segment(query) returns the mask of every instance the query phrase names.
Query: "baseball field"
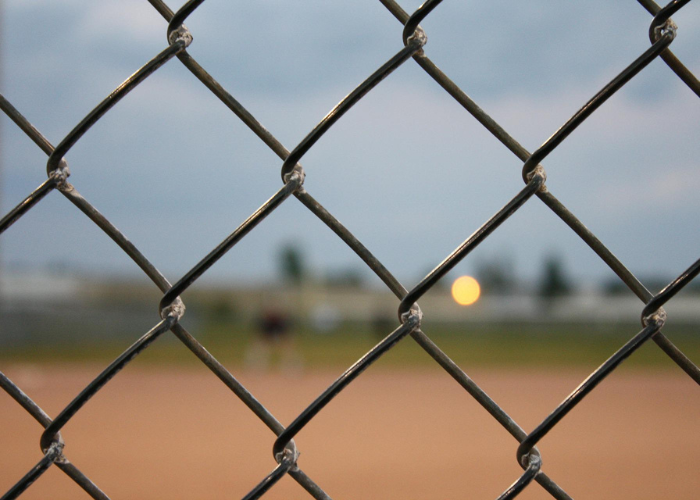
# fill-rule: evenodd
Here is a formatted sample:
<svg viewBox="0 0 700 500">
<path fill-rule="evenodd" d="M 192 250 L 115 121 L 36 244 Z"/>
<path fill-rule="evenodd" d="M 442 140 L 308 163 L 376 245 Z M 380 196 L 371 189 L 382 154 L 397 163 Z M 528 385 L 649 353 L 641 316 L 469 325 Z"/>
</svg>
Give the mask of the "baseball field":
<svg viewBox="0 0 700 500">
<path fill-rule="evenodd" d="M 465 391 L 437 366 L 379 367 L 370 368 L 320 412 L 297 436 L 300 468 L 333 498 L 419 499 L 470 498 L 494 499 L 522 473 L 514 458 L 517 442 L 486 413 Z M 194 499 L 241 498 L 276 466 L 271 451 L 275 436 L 203 365 L 164 366 L 135 360 L 82 408 L 63 430 L 66 457 L 113 499 Z M 697 499 L 700 495 L 700 432 L 700 399 L 695 382 L 674 366 L 664 369 L 621 368 L 610 375 L 540 443 L 544 471 L 575 499 Z M 466 372 L 526 430 L 531 430 L 595 368 L 582 366 L 547 368 L 485 366 Z M 240 368 L 232 373 L 286 426 L 343 371 L 335 368 L 261 372 Z M 53 418 L 104 366 L 64 362 L 44 364 L 13 363 L 2 370 Z M 40 426 L 6 394 L 0 391 L 0 492 L 5 492 L 40 460 Z M 21 499 L 73 499 L 89 497 L 54 466 L 24 493 Z M 268 499 L 311 498 L 289 477 L 284 477 L 264 498 Z M 552 498 L 534 483 L 519 497 L 526 499 Z"/>
</svg>

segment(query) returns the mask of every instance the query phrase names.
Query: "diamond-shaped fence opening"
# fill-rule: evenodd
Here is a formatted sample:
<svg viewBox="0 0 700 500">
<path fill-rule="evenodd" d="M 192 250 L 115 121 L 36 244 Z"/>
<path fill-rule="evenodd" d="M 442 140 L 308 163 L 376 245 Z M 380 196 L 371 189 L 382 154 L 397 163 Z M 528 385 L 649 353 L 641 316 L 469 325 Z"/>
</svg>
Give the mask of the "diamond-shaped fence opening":
<svg viewBox="0 0 700 500">
<path fill-rule="evenodd" d="M 662 307 L 700 273 L 700 259 L 656 294 L 650 292 L 621 261 L 617 259 L 601 240 L 583 224 L 549 188 L 547 182 L 547 173 L 542 163 L 599 108 L 604 107 L 611 96 L 641 75 L 653 61 L 661 60 L 670 68 L 667 77 L 674 85 L 681 81 L 689 91 L 700 97 L 700 83 L 693 73 L 672 52 L 670 47 L 676 38 L 678 27 L 670 17 L 688 5 L 691 0 L 674 0 L 662 7 L 649 0 L 639 0 L 639 4 L 651 14 L 648 35 L 650 44 L 632 57 L 624 68 L 596 92 L 535 151 L 528 151 L 497 122 L 493 119 L 430 59 L 430 52 L 426 34 L 420 24 L 425 21 L 426 27 L 433 12 L 443 8 L 441 0 L 428 0 L 412 12 L 408 12 L 393 0 L 380 0 L 381 4 L 396 18 L 396 37 L 403 42 L 386 53 L 384 58 L 370 74 L 344 97 L 319 121 L 307 132 L 295 131 L 302 139 L 289 150 L 231 93 L 208 72 L 205 64 L 200 64 L 190 51 L 196 42 L 184 22 L 192 15 L 193 26 L 200 26 L 194 14 L 208 8 L 202 0 L 189 0 L 176 10 L 161 0 L 149 0 L 150 5 L 162 19 L 161 44 L 150 60 L 130 76 L 85 116 L 80 118 L 58 143 L 52 144 L 6 97 L 0 96 L 0 107 L 14 123 L 47 157 L 47 179 L 0 220 L 0 233 L 16 224 L 21 225 L 21 219 L 50 197 L 61 195 L 70 203 L 62 208 L 82 213 L 132 261 L 136 264 L 161 292 L 159 303 L 150 305 L 160 311 L 161 320 L 132 335 L 134 343 L 111 361 L 100 367 L 101 373 L 87 377 L 89 381 L 75 396 L 72 401 L 50 416 L 39 406 L 40 400 L 34 400 L 24 393 L 21 384 L 0 373 L 0 387 L 44 428 L 40 441 L 43 457 L 10 487 L 2 499 L 20 498 L 48 469 L 53 472 L 58 469 L 93 498 L 108 498 L 108 493 L 70 461 L 71 455 L 69 451 L 64 454 L 64 441 L 60 431 L 67 425 L 81 422 L 80 413 L 91 398 L 105 389 L 116 376 L 139 355 L 145 352 L 156 353 L 162 337 L 176 338 L 179 347 L 200 361 L 226 387 L 226 393 L 243 403 L 256 419 L 260 420 L 277 437 L 271 450 L 277 464 L 269 474 L 251 479 L 245 499 L 259 498 L 275 487 L 280 479 L 287 476 L 298 483 L 309 496 L 319 499 L 330 498 L 321 480 L 317 483 L 313 473 L 301 469 L 297 460 L 300 454 L 295 441 L 297 435 L 302 442 L 305 429 L 312 429 L 318 414 L 341 392 L 356 381 L 368 367 L 379 360 L 398 345 L 414 344 L 424 358 L 446 372 L 466 398 L 484 408 L 496 424 L 503 428 L 503 435 L 512 437 L 517 464 L 523 471 L 509 484 L 499 484 L 502 493 L 498 498 L 513 498 L 536 482 L 541 486 L 541 491 L 554 498 L 563 499 L 571 498 L 558 483 L 556 474 L 549 475 L 537 446 L 552 430 L 569 428 L 560 423 L 564 417 L 593 392 L 604 378 L 611 374 L 627 358 L 634 355 L 640 347 L 651 344 L 676 364 L 696 383 L 700 382 L 700 369 L 662 332 L 668 316 Z M 547 415 L 541 415 L 530 431 L 525 430 L 499 406 L 498 397 L 493 399 L 465 373 L 464 368 L 456 363 L 432 341 L 430 329 L 422 330 L 423 312 L 418 304 L 423 296 L 439 283 L 441 279 L 478 246 L 496 232 L 507 219 L 527 204 L 541 203 L 551 212 L 551 220 L 541 222 L 549 225 L 559 219 L 580 239 L 581 246 L 589 248 L 601 259 L 602 263 L 618 276 L 620 281 L 640 299 L 639 311 L 642 325 L 638 332 L 630 331 L 627 342 L 615 352 L 610 352 L 607 360 L 583 379 L 561 403 L 551 408 Z M 420 69 L 420 75 L 432 79 L 437 90 L 441 87 L 450 95 L 452 105 L 461 112 L 466 112 L 500 142 L 506 150 L 513 154 L 522 167 L 522 172 L 513 172 L 513 177 L 524 181 L 511 189 L 501 189 L 494 198 L 494 212 L 471 234 L 458 234 L 456 239 L 463 242 L 435 263 L 435 267 L 414 286 L 404 286 L 367 247 L 305 188 L 306 176 L 312 177 L 314 172 L 306 172 L 301 163 L 306 154 L 313 151 L 315 146 L 325 133 L 344 120 L 347 112 L 373 92 L 390 74 L 407 65 L 412 65 L 412 76 Z M 329 236 L 340 239 L 395 296 L 398 306 L 394 319 L 386 324 L 381 340 L 366 352 L 339 377 L 318 394 L 299 406 L 303 408 L 285 427 L 269 409 L 272 404 L 257 399 L 255 391 L 251 391 L 206 348 L 206 340 L 198 338 L 196 321 L 192 331 L 187 330 L 181 321 L 185 312 L 185 305 L 179 297 L 195 288 L 196 283 L 205 275 L 216 272 L 217 262 L 229 253 L 235 253 L 234 247 L 267 222 L 266 218 L 273 213 L 284 213 L 293 197 L 323 226 Z M 80 194 L 81 175 L 93 175 L 77 171 L 71 175 L 69 164 L 72 155 L 80 155 L 81 142 L 91 128 L 97 125 L 95 133 L 108 133 L 113 125 L 109 117 L 117 117 L 121 100 L 131 91 L 139 92 L 140 85 L 146 87 L 161 76 L 171 78 L 175 70 L 185 73 L 189 72 L 193 78 L 182 84 L 184 98 L 201 99 L 201 105 L 173 103 L 167 118 L 175 121 L 167 124 L 166 130 L 173 130 L 179 126 L 186 127 L 193 135 L 198 130 L 197 123 L 202 127 L 206 127 L 206 115 L 198 116 L 194 125 L 188 121 L 187 112 L 196 112 L 203 107 L 214 107 L 230 114 L 231 120 L 236 120 L 236 127 L 242 128 L 241 123 L 256 135 L 271 152 L 270 158 L 279 157 L 280 183 L 261 196 L 262 187 L 270 186 L 269 180 L 256 182 L 256 189 L 249 191 L 239 185 L 240 193 L 257 208 L 242 216 L 237 213 L 218 214 L 217 227 L 224 228 L 230 234 L 197 257 L 200 261 L 171 283 L 158 269 L 158 262 L 151 262 L 139 248 L 90 202 Z M 158 230 L 163 236 L 162 244 L 175 252 L 192 242 L 186 242 L 188 235 L 179 235 L 177 220 L 163 221 Z M 236 51 L 236 60 L 245 61 L 245 67 L 270 72 L 263 62 L 246 60 L 247 51 L 243 40 L 226 50 Z M 263 170 L 269 177 L 269 165 L 248 165 L 236 173 L 241 184 L 248 179 L 257 179 Z M 227 134 L 220 132 L 198 136 L 198 147 L 216 147 L 219 137 L 224 138 Z M 288 79 L 288 93 L 303 86 L 310 76 L 300 70 Z M 116 167 L 105 182 L 120 184 L 118 188 L 129 192 L 129 182 Z M 300 28 L 275 19 L 282 36 L 303 36 L 304 32 L 297 33 Z M 406 117 L 408 126 L 421 127 L 420 117 L 411 115 L 412 102 L 406 102 Z M 350 50 L 355 58 L 362 56 L 362 33 L 360 29 L 357 40 L 343 41 L 353 48 L 352 43 L 358 43 L 358 50 Z M 151 29 L 146 27 L 140 32 L 146 46 L 155 44 Z M 405 231 L 414 231 L 419 239 L 422 225 L 407 219 Z M 337 421 L 338 430 L 348 425 L 349 432 L 359 432 L 363 425 L 357 422 L 350 424 Z M 106 155 L 117 155 L 120 149 L 130 147 L 119 140 Z M 170 203 L 194 203 L 195 195 L 186 200 L 183 192 L 179 198 L 169 199 Z M 482 19 L 459 20 L 460 26 L 469 29 Z M 153 86 L 144 96 L 154 99 L 158 98 L 158 86 Z M 237 22 L 246 22 L 246 6 L 242 5 Z M 149 120 L 145 128 L 159 126 L 159 117 Z M 396 418 L 413 418 L 396 409 L 392 414 Z M 459 49 L 478 55 L 478 46 Z M 360 113 L 348 119 L 362 123 L 364 114 Z M 342 185 L 344 175 L 350 177 L 356 172 L 346 171 L 337 178 Z M 331 457 L 343 464 L 343 450 L 338 450 L 337 456 Z M 103 85 L 103 75 L 95 72 L 96 84 Z M 342 133 L 332 139 L 341 143 L 348 140 Z M 105 429 L 112 440 L 119 429 Z M 160 195 L 163 203 L 167 197 L 154 192 L 154 203 L 158 202 Z M 152 189 L 135 188 L 135 192 L 145 195 Z M 132 140 L 142 140 L 143 131 L 133 134 Z M 542 29 L 546 36 L 554 27 L 544 25 Z M 167 165 L 159 165 L 162 175 L 167 175 Z M 439 175 L 425 168 L 425 176 Z M 372 485 L 367 485 L 367 496 L 372 496 Z M 145 203 L 139 206 L 146 212 L 150 204 Z M 118 47 L 105 47 L 106 51 L 118 51 Z M 328 62 L 343 67 L 342 60 Z M 32 165 L 32 173 L 44 165 Z M 672 123 L 659 123 L 654 126 L 672 126 Z M 347 20 L 358 20 L 354 12 Z M 129 53 L 129 60 L 135 60 L 137 55 Z M 150 26 L 153 20 L 144 21 L 144 26 Z M 309 31 L 310 40 L 318 35 Z M 461 226 L 454 226 L 454 232 L 461 231 Z M 384 160 L 391 157 L 391 152 L 385 153 Z M 411 200 L 400 200 L 401 203 L 412 204 Z M 112 14 L 118 19 L 119 11 L 115 10 Z M 60 40 L 65 39 L 66 33 L 60 33 Z M 2 448 L 1 453 L 12 453 L 7 449 Z M 343 45 L 343 50 L 346 54 L 349 46 Z M 191 175 L 196 176 L 198 172 L 193 168 Z M 5 396 L 2 403 L 7 404 L 9 400 Z M 408 442 L 416 436 L 406 436 Z M 359 62 L 351 69 L 356 72 Z M 465 455 L 473 451 L 465 448 Z M 147 160 L 158 162 L 158 157 Z M 12 74 L 13 68 L 8 68 L 8 74 Z M 339 44 L 337 39 L 328 42 Z M 367 421 L 368 430 L 373 425 Z M 440 37 L 439 32 L 430 36 Z M 602 36 L 597 32 L 590 36 Z M 51 9 L 60 9 L 52 4 Z M 557 39 L 550 41 L 555 46 Z M 445 153 L 438 150 L 437 156 Z M 183 433 L 188 427 L 183 424 Z M 130 167 L 123 167 L 127 173 Z M 8 232 L 9 237 L 16 232 Z"/>
</svg>

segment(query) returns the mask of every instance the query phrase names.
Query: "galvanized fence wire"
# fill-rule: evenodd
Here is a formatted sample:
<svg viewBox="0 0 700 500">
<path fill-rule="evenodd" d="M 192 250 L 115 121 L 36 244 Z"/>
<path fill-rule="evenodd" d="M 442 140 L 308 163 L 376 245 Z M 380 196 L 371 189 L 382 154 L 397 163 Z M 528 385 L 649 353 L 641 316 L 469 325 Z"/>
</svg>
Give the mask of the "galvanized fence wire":
<svg viewBox="0 0 700 500">
<path fill-rule="evenodd" d="M 272 450 L 276 465 L 272 472 L 251 489 L 244 499 L 260 498 L 287 473 L 315 499 L 329 499 L 329 495 L 298 467 L 294 437 L 344 388 L 349 385 L 370 365 L 406 337 L 410 337 L 518 441 L 516 459 L 525 472 L 497 498 L 513 498 L 534 481 L 556 499 L 572 498 L 542 470 L 542 460 L 536 445 L 550 430 L 627 357 L 650 339 L 699 385 L 700 371 L 661 331 L 667 318 L 662 306 L 700 273 L 700 259 L 655 296 L 548 190 L 542 161 L 606 100 L 658 57 L 700 98 L 700 82 L 669 49 L 678 29 L 670 17 L 691 0 L 673 0 L 662 8 L 650 0 L 637 0 L 653 17 L 649 30 L 650 47 L 585 104 L 532 155 L 491 118 L 429 59 L 424 51 L 427 38 L 419 24 L 442 0 L 428 0 L 409 16 L 395 0 L 379 0 L 402 25 L 403 47 L 332 109 L 291 153 L 269 132 L 186 51 L 193 39 L 183 22 L 205 0 L 190 0 L 175 13 L 161 0 L 148 0 L 167 22 L 167 46 L 94 108 L 55 148 L 7 99 L 0 95 L 0 107 L 48 156 L 46 181 L 0 220 L 1 233 L 56 189 L 108 235 L 164 293 L 159 306 L 162 320 L 114 360 L 53 419 L 0 371 L 0 386 L 44 428 L 39 441 L 44 457 L 3 496 L 2 500 L 16 499 L 54 464 L 94 499 L 110 498 L 66 458 L 61 430 L 80 409 L 125 366 L 169 330 L 277 436 Z M 541 200 L 590 247 L 642 301 L 641 316 L 643 328 L 579 385 L 532 432 L 526 432 L 421 330 L 422 313 L 416 302 L 447 273 L 534 195 Z M 360 241 L 303 188 L 305 173 L 299 162 L 329 128 L 388 75 L 411 58 L 523 163 L 522 176 L 526 186 L 414 287 L 408 291 Z M 291 195 L 295 197 L 351 248 L 399 299 L 398 327 L 350 367 L 290 424 L 284 427 L 204 346 L 179 323 L 186 309 L 179 296 L 270 213 L 280 207 Z M 135 87 L 175 57 L 256 134 L 282 161 L 281 174 L 284 185 L 174 285 L 106 218 L 67 181 L 70 174 L 65 157 L 86 132 Z"/>
</svg>

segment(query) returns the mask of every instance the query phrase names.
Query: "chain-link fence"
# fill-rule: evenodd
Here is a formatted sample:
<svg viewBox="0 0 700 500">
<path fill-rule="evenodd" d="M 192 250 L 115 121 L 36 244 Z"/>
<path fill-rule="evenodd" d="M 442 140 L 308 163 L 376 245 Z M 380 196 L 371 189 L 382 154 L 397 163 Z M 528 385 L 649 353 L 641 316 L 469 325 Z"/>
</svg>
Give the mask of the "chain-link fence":
<svg viewBox="0 0 700 500">
<path fill-rule="evenodd" d="M 8 378 L 0 372 L 0 386 L 45 428 L 40 441 L 45 456 L 1 498 L 17 498 L 54 464 L 95 499 L 109 498 L 63 454 L 64 443 L 60 431 L 82 407 L 132 360 L 166 332 L 171 332 L 232 391 L 277 437 L 272 450 L 277 464 L 272 472 L 251 489 L 246 499 L 260 498 L 287 473 L 315 499 L 331 498 L 297 464 L 298 452 L 293 438 L 341 391 L 353 382 L 365 369 L 400 342 L 415 342 L 438 364 L 509 433 L 519 442 L 516 459 L 525 472 L 498 498 L 513 498 L 535 481 L 554 498 L 569 499 L 569 495 L 542 470 L 540 454 L 536 446 L 547 433 L 623 361 L 650 339 L 696 382 L 700 384 L 700 370 L 661 332 L 667 317 L 662 307 L 700 272 L 700 259 L 655 296 L 547 188 L 545 170 L 540 163 L 601 105 L 659 56 L 694 93 L 700 97 L 700 82 L 669 49 L 678 29 L 670 17 L 690 1 L 674 0 L 662 8 L 650 0 L 638 1 L 653 17 L 649 29 L 650 47 L 596 94 L 534 153 L 528 152 L 436 66 L 423 51 L 427 38 L 419 24 L 442 0 L 428 0 L 410 15 L 395 0 L 379 0 L 403 26 L 401 49 L 333 108 L 305 138 L 290 152 L 186 51 L 193 39 L 183 22 L 204 0 L 190 0 L 175 13 L 161 0 L 148 0 L 167 22 L 167 47 L 129 78 L 89 113 L 55 148 L 10 102 L 0 95 L 0 108 L 48 155 L 48 179 L 0 221 L 0 231 L 4 231 L 56 189 L 112 239 L 142 270 L 164 294 L 159 304 L 162 320 L 111 363 L 53 419 Z M 417 301 L 499 226 L 534 196 L 538 198 L 579 236 L 643 303 L 640 307 L 643 328 L 588 377 L 530 433 L 525 431 L 430 339 L 429 333 L 421 329 L 422 314 Z M 416 286 L 408 291 L 371 252 L 304 188 L 305 172 L 299 162 L 325 132 L 341 119 L 346 112 L 403 63 L 417 64 L 522 162 L 522 178 L 526 186 L 448 256 Z M 399 300 L 397 328 L 349 368 L 285 428 L 180 322 L 186 307 L 178 297 L 209 270 L 229 250 L 293 195 L 357 254 Z M 68 153 L 84 134 L 134 88 L 175 57 L 282 160 L 281 175 L 284 185 L 174 285 L 106 218 L 69 183 Z"/>
</svg>

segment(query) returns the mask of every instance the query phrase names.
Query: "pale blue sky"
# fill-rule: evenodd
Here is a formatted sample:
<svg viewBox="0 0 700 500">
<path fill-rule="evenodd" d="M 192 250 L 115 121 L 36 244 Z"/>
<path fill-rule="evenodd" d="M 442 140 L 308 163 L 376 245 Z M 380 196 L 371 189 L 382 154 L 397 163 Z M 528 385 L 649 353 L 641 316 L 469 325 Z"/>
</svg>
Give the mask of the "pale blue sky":
<svg viewBox="0 0 700 500">
<path fill-rule="evenodd" d="M 447 255 L 521 189 L 520 163 L 412 61 L 407 62 L 352 109 L 302 160 L 307 173 L 306 188 L 409 287 Z M 280 161 L 176 60 L 172 60 L 119 103 L 67 154 L 75 187 L 129 237 L 172 281 L 186 272 L 280 187 Z M 700 255 L 700 100 L 658 59 L 603 106 L 545 161 L 549 189 L 637 274 L 676 276 Z M 650 45 L 646 33 L 652 17 L 635 1 L 535 2 L 470 2 L 445 0 L 422 24 L 428 35 L 426 54 L 485 110 L 532 152 L 584 103 Z M 188 51 L 290 150 L 338 101 L 402 47 L 401 26 L 377 0 L 292 2 L 207 0 L 186 22 L 195 38 Z M 145 0 L 4 0 L 1 92 L 56 145 L 111 90 L 166 46 L 166 23 Z M 4 234 L 1 246 L 3 263 L 36 268 L 57 262 L 88 271 L 138 274 L 138 270 L 111 241 L 58 193 L 54 193 Z M 296 241 L 318 273 L 337 268 L 363 268 L 357 256 L 292 198 L 214 267 L 208 276 L 233 283 L 274 279 L 278 247 Z M 521 277 L 535 277 L 545 253 L 561 254 L 571 275 L 592 280 L 612 276 L 602 262 L 537 199 L 533 199 L 457 268 L 471 273 L 475 262 L 500 254 L 512 258 Z M 2 208 L 5 213 L 44 180 L 46 156 L 3 116 L 2 133 Z M 673 17 L 680 28 L 671 48 L 696 74 L 700 73 L 700 3 L 694 1 Z M 406 10 L 415 9 L 420 2 L 405 2 Z"/>
</svg>

